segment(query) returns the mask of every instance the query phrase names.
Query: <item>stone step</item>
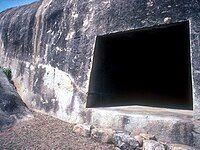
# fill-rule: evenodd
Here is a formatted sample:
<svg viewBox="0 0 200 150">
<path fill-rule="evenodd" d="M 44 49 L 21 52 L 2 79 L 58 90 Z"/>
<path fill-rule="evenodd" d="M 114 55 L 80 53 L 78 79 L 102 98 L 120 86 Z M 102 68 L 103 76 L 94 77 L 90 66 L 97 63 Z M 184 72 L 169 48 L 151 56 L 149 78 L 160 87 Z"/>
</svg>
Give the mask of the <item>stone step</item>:
<svg viewBox="0 0 200 150">
<path fill-rule="evenodd" d="M 87 108 L 87 120 L 89 124 L 99 127 L 107 128 L 111 128 L 117 130 L 123 130 L 128 131 L 135 135 L 142 133 L 147 133 L 155 135 L 158 140 L 169 143 L 175 143 L 188 145 L 192 146 L 194 144 L 193 137 L 193 128 L 194 128 L 192 111 L 188 110 L 180 110 L 172 109 L 158 108 L 138 106 L 124 106 L 120 107 L 116 107 L 94 108 Z"/>
</svg>

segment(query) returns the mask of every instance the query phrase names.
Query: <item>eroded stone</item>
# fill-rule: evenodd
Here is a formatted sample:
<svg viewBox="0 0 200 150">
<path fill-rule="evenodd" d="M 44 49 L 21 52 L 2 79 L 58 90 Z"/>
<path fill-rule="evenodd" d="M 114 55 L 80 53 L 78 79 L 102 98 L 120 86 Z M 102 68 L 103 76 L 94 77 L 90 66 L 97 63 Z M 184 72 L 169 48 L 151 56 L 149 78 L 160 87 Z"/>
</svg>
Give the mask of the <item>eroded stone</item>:
<svg viewBox="0 0 200 150">
<path fill-rule="evenodd" d="M 193 147 L 185 145 L 179 144 L 170 144 L 169 146 L 168 144 L 169 150 L 198 150 Z"/>
<path fill-rule="evenodd" d="M 139 135 L 138 135 L 134 136 L 134 137 L 139 144 L 140 148 L 143 144 L 143 138 Z"/>
<path fill-rule="evenodd" d="M 85 137 L 89 137 L 91 133 L 92 126 L 87 124 L 78 124 L 74 126 L 73 131 L 74 132 L 77 134 L 78 134 Z"/>
<path fill-rule="evenodd" d="M 156 141 L 152 140 L 144 140 L 143 146 L 143 150 L 165 150 L 164 144 L 163 146 L 161 143 L 160 143 Z"/>
<path fill-rule="evenodd" d="M 2 70 L 1 68 L 0 71 L 0 130 L 6 129 L 7 128 L 11 126 L 20 120 L 24 120 L 30 118 L 34 117 L 33 116 L 31 112 L 27 107 L 25 103 L 24 103 L 19 95 L 16 90 L 13 84 L 11 84 L 7 77 Z"/>
<path fill-rule="evenodd" d="M 96 128 L 95 128 L 91 130 L 91 137 L 96 140 L 100 142 L 107 143 L 111 143 L 112 142 L 112 138 L 114 133 L 114 130 L 110 129 Z"/>
<path fill-rule="evenodd" d="M 122 150 L 128 150 L 137 149 L 135 148 L 139 147 L 139 142 L 133 137 L 129 134 L 121 132 L 122 133 L 115 133 L 113 137 L 113 141 L 114 145 L 118 147 Z"/>
</svg>

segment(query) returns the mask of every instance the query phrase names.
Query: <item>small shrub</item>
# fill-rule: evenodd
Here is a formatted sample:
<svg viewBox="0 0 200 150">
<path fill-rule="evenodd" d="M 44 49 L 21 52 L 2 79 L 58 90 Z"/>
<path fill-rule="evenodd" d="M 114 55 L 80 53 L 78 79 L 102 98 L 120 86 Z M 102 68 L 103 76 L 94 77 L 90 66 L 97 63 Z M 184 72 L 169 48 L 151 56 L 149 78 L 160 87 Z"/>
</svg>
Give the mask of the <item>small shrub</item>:
<svg viewBox="0 0 200 150">
<path fill-rule="evenodd" d="M 6 75 L 9 80 L 13 79 L 12 78 L 12 72 L 10 68 L 8 68 L 0 67 L 3 71 L 5 75 Z"/>
</svg>

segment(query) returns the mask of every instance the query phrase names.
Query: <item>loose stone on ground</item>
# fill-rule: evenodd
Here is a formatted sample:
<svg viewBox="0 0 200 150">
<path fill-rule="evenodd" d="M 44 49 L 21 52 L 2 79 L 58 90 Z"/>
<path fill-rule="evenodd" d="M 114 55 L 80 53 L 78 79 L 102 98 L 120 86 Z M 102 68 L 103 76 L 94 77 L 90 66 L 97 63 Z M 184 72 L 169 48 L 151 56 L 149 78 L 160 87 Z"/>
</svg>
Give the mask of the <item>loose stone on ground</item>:
<svg viewBox="0 0 200 150">
<path fill-rule="evenodd" d="M 144 140 L 143 149 L 144 150 L 165 150 L 164 144 L 163 146 L 161 143 L 160 143 L 156 141 L 152 140 Z"/>
<path fill-rule="evenodd" d="M 115 150 L 195 150 L 194 148 L 186 145 L 176 144 L 169 144 L 164 142 L 158 141 L 157 140 L 155 136 L 155 135 L 150 134 L 146 133 L 141 133 L 138 135 L 132 135 L 132 133 L 127 131 L 116 131 L 112 129 L 108 128 L 103 128 L 92 126 L 85 124 L 78 124 L 80 125 L 75 125 L 73 131 L 82 136 L 89 136 L 96 141 L 100 142 L 101 143 L 106 143 L 110 144 L 114 146 Z M 91 133 L 90 134 L 90 135 L 87 134 Z"/>
<path fill-rule="evenodd" d="M 129 134 L 127 133 L 122 132 L 120 133 L 115 133 L 113 137 L 113 141 L 114 145 L 118 147 L 122 150 L 126 150 L 137 149 L 135 148 L 139 147 L 140 144 L 139 143 L 136 139 Z"/>
<path fill-rule="evenodd" d="M 74 126 L 73 131 L 74 132 L 80 135 L 85 137 L 89 137 L 91 133 L 92 126 L 87 124 L 78 124 Z"/>
<path fill-rule="evenodd" d="M 91 133 L 91 137 L 97 141 L 104 143 L 112 143 L 113 133 L 114 135 L 114 130 L 110 129 L 106 129 L 100 128 L 101 129 L 95 128 L 93 129 L 92 129 Z"/>
</svg>

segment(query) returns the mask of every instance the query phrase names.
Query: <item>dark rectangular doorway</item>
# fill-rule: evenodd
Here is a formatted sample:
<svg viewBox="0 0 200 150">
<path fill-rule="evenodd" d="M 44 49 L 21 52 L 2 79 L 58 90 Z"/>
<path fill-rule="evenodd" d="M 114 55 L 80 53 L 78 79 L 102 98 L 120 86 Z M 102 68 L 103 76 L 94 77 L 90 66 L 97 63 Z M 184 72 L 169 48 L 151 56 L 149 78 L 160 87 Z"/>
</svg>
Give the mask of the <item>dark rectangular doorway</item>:
<svg viewBox="0 0 200 150">
<path fill-rule="evenodd" d="M 161 107 L 183 109 L 192 109 L 192 87 L 191 74 L 190 51 L 190 41 L 189 22 L 187 21 L 182 22 L 158 26 L 136 30 L 133 30 L 124 32 L 114 33 L 97 37 L 94 53 L 93 63 L 90 80 L 88 96 L 87 107 L 125 106 L 130 105 L 136 105 Z"/>
</svg>

